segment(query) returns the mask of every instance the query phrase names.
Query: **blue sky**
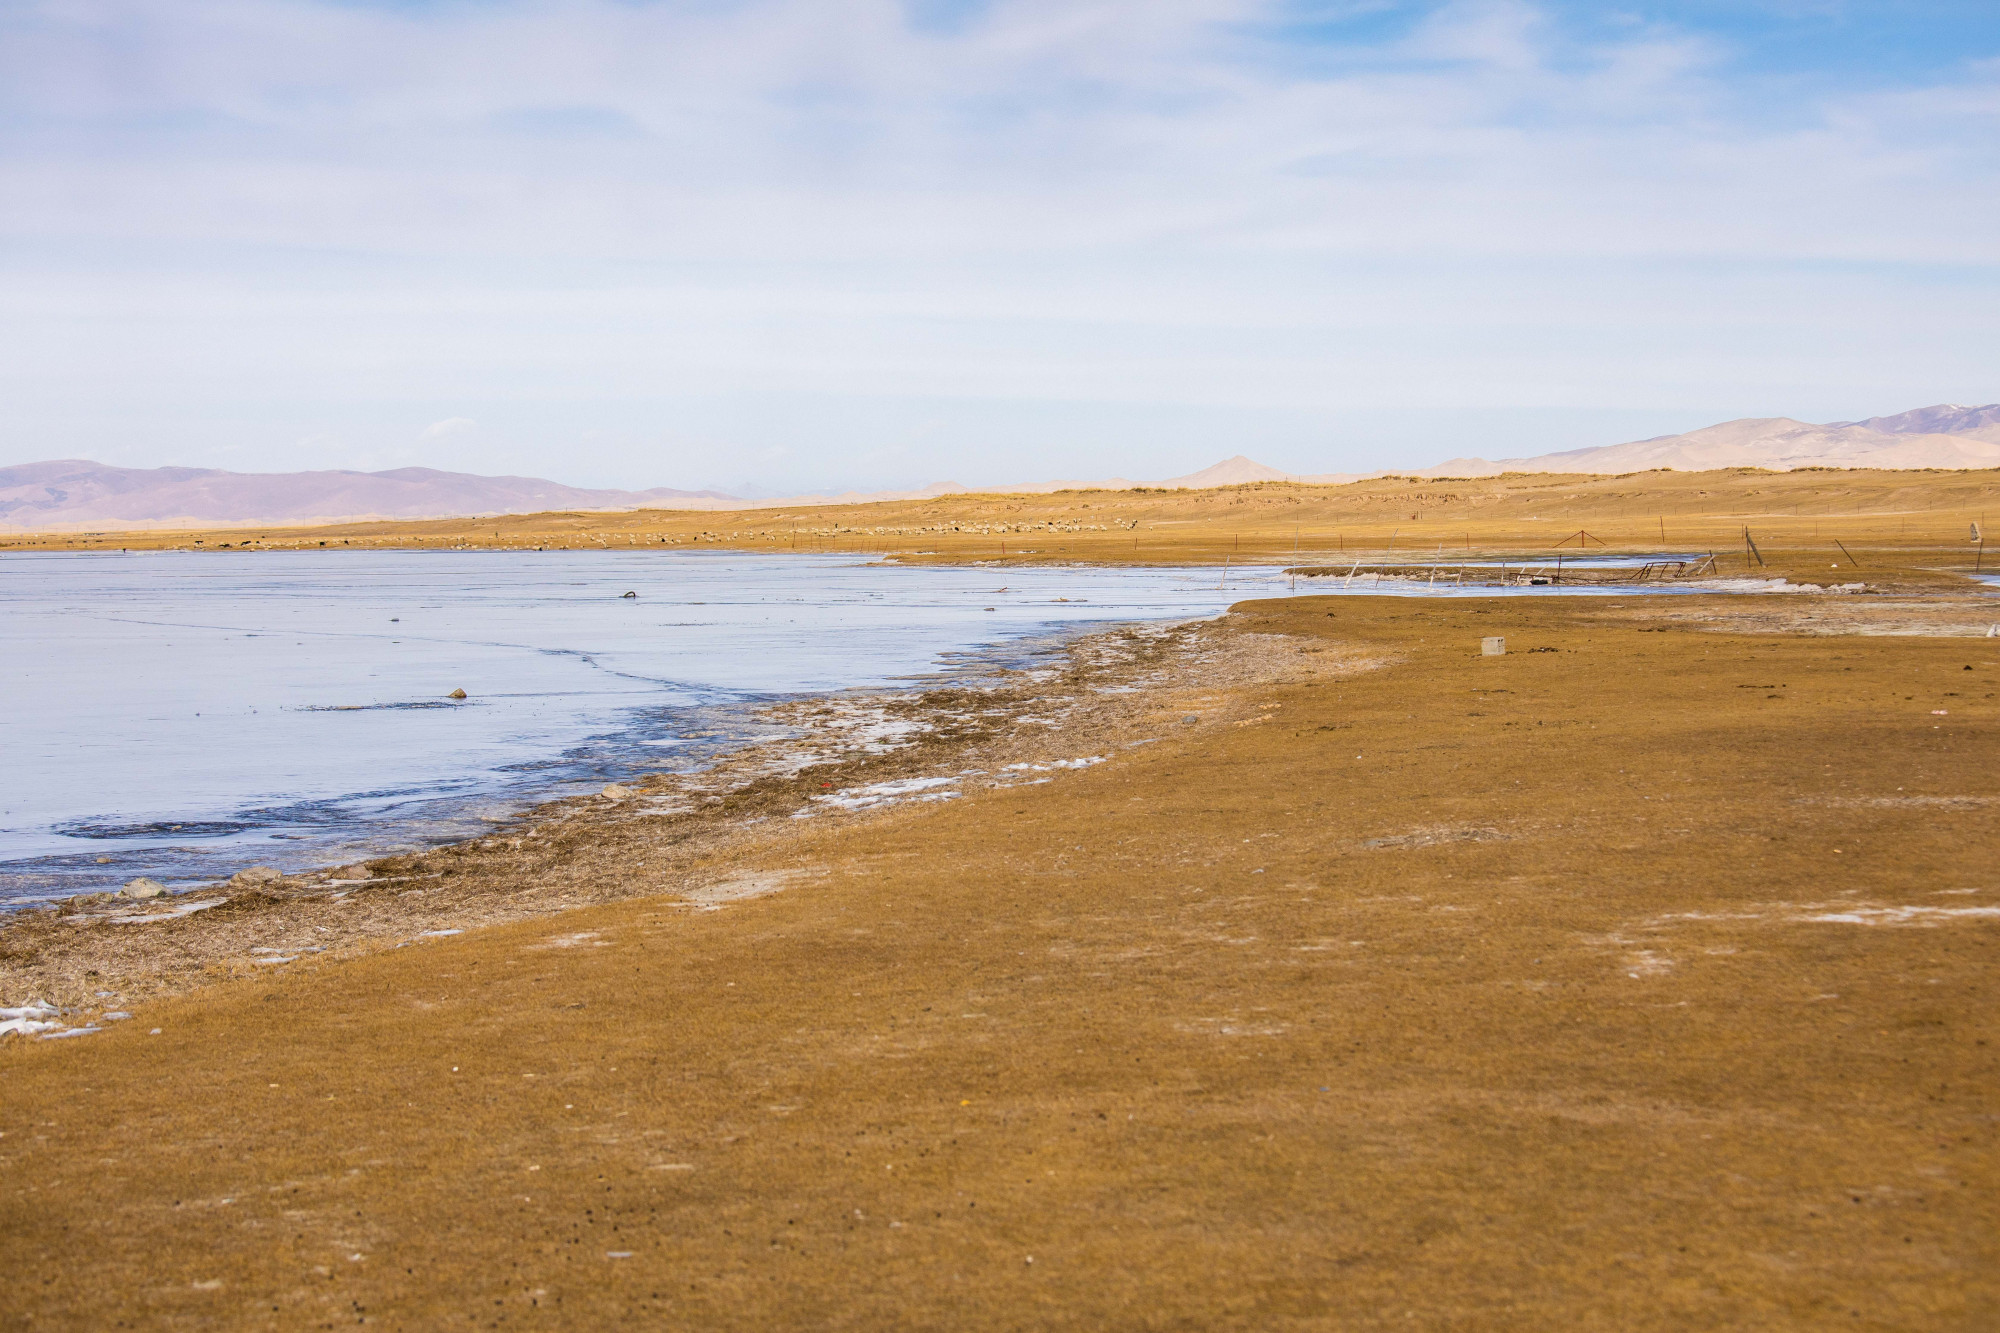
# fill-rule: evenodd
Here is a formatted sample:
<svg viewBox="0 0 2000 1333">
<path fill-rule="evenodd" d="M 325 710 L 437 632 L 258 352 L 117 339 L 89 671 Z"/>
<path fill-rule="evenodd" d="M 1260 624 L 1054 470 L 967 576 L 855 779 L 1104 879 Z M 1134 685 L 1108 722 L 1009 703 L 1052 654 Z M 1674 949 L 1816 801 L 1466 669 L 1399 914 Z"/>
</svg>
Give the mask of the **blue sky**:
<svg viewBox="0 0 2000 1333">
<path fill-rule="evenodd" d="M 1688 2 L 1603 4 L 1574 1 L 1537 6 L 1551 24 L 1579 47 L 1625 41 L 1642 32 L 1711 38 L 1720 65 L 1742 75 L 1798 75 L 1852 87 L 1855 83 L 1927 82 L 1954 65 L 2000 53 L 2000 9 L 1984 0 L 1694 0 Z M 1270 25 L 1298 39 L 1334 47 L 1385 45 L 1410 34 L 1441 7 L 1414 3 L 1308 3 L 1280 7 Z M 918 10 L 978 14 L 985 5 L 920 6 Z"/>
<path fill-rule="evenodd" d="M 23 0 L 0 9 L 0 390 L 9 406 L 0 463 L 62 456 L 265 470 L 422 465 L 601 484 L 787 489 L 1179 474 L 1237 452 L 1297 471 L 1356 470 L 1613 443 L 1751 414 L 1836 420 L 2000 394 L 2000 5 L 1787 0 L 1623 4 L 1334 0 L 721 0 L 327 3 L 314 0 Z"/>
</svg>

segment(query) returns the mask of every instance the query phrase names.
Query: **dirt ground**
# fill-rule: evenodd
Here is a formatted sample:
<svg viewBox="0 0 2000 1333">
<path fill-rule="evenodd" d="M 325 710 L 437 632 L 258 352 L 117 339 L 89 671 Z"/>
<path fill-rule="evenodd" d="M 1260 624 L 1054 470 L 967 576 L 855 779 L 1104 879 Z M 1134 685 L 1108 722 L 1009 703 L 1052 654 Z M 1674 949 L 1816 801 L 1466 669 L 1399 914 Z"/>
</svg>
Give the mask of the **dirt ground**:
<svg viewBox="0 0 2000 1333">
<path fill-rule="evenodd" d="M 412 942 L 308 955 L 133 1005 L 135 1017 L 81 1040 L 1 1042 L 0 1326 L 23 1329 L 384 1327 L 958 1329 L 1989 1329 L 2000 1325 L 1994 945 L 2000 938 L 2000 640 L 1973 636 L 1992 602 L 1964 595 L 1902 623 L 1873 597 L 1413 599 L 1301 597 L 1246 604 L 1130 694 L 1082 690 L 1037 754 L 1107 759 L 874 813 L 787 820 L 785 837 L 677 862 L 673 884 L 642 880 L 676 825 L 621 816 L 528 862 L 503 845 L 482 874 L 632 883 L 641 894 Z"/>
</svg>

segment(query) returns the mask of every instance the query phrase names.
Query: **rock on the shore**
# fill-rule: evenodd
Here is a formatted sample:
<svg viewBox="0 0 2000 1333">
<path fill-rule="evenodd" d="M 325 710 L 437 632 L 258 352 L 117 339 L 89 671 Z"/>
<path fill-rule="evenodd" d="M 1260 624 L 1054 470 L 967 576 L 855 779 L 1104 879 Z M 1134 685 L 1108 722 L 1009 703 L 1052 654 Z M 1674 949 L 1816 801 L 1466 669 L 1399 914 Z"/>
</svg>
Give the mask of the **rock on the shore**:
<svg viewBox="0 0 2000 1333">
<path fill-rule="evenodd" d="M 133 880 L 124 885 L 121 891 L 123 896 L 138 899 L 150 899 L 165 895 L 167 891 L 164 886 L 149 878 L 141 877 Z"/>
<path fill-rule="evenodd" d="M 633 788 L 614 783 L 606 786 L 601 793 L 605 798 L 615 801 L 621 801 L 637 794 Z"/>
<path fill-rule="evenodd" d="M 230 884 L 234 887 L 252 887 L 274 882 L 282 878 L 282 872 L 272 867 L 259 865 L 246 868 L 232 877 Z"/>
</svg>

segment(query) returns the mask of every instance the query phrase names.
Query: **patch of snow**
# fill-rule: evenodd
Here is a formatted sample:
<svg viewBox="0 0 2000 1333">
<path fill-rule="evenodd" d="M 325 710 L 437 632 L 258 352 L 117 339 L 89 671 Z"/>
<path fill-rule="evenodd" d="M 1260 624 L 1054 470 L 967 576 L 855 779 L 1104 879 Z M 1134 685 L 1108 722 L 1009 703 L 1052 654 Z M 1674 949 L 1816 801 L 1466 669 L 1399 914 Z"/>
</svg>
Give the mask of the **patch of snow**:
<svg viewBox="0 0 2000 1333">
<path fill-rule="evenodd" d="M 1002 772 L 1013 772 L 1024 771 L 1045 772 L 1053 770 L 1073 770 L 1086 768 L 1106 761 L 1106 756 L 1097 755 L 1073 759 L 1064 759 L 1054 760 L 1047 763 L 1018 763 L 1005 766 Z"/>
<path fill-rule="evenodd" d="M 57 1029 L 62 1026 L 59 1020 L 61 1009 L 37 1000 L 23 1006 L 0 1009 L 0 1035 L 14 1035 L 31 1036 Z"/>
<path fill-rule="evenodd" d="M 932 800 L 953 799 L 961 794 L 956 792 L 936 792 L 931 789 L 953 785 L 962 780 L 957 776 L 902 779 L 864 785 L 812 796 L 811 802 L 848 810 L 866 809 L 920 793 L 929 793 L 918 798 Z"/>
<path fill-rule="evenodd" d="M 1945 908 L 1922 906 L 1900 906 L 1902 907 L 1859 908 L 1838 912 L 1825 913 L 1795 918 L 1807 922 L 1871 925 L 1930 924 L 1942 919 L 1969 917 L 2000 917 L 2000 907 Z"/>
<path fill-rule="evenodd" d="M 1749 593 L 1854 593 L 1865 590 L 1865 584 L 1855 583 L 1826 586 L 1811 584 L 1793 584 L 1783 577 L 1763 578 L 1745 578 L 1700 579 L 1678 582 L 1673 586 L 1724 592 Z"/>
</svg>

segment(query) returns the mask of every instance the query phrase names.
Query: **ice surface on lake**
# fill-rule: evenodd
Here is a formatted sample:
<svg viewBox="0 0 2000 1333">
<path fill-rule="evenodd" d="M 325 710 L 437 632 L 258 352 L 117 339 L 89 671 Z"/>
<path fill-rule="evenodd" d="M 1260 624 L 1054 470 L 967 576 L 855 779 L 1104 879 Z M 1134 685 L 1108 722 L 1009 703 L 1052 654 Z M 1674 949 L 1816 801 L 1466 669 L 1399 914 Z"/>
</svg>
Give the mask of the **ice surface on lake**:
<svg viewBox="0 0 2000 1333">
<path fill-rule="evenodd" d="M 582 551 L 7 554 L 0 557 L 0 679 L 5 681 L 6 755 L 0 767 L 0 907 L 115 886 L 143 874 L 177 885 L 225 876 L 253 862 L 293 868 L 474 835 L 532 799 L 671 763 L 691 765 L 754 732 L 748 707 L 776 696 L 882 684 L 939 669 L 949 654 L 979 652 L 1072 625 L 1210 615 L 1247 596 L 1283 595 L 1287 582 L 1269 569 L 1192 569 L 894 567 L 837 555 Z"/>
</svg>

